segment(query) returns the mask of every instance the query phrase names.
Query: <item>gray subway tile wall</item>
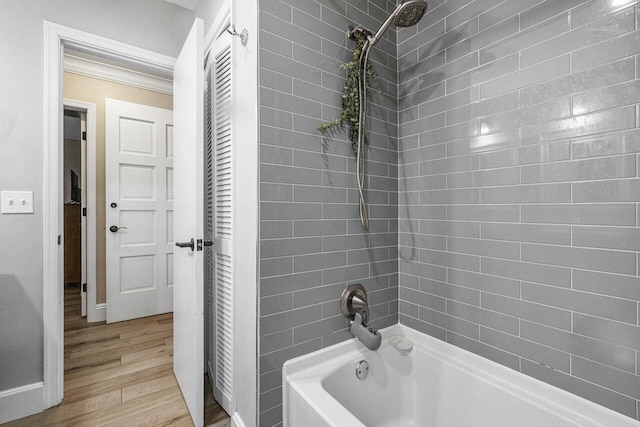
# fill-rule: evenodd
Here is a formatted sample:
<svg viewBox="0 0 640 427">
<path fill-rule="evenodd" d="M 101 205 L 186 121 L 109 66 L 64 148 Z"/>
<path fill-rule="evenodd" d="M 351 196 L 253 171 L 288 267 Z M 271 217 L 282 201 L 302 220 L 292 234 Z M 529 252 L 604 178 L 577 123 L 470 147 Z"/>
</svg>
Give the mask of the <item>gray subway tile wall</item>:
<svg viewBox="0 0 640 427">
<path fill-rule="evenodd" d="M 379 328 L 398 323 L 398 243 L 397 68 L 397 47 L 393 27 L 370 54 L 378 73 L 381 92 L 370 101 L 370 146 L 367 150 L 368 196 L 371 221 L 369 232 L 364 232 L 359 222 L 354 154 L 344 132 L 324 139 L 315 127 L 340 115 L 341 93 L 346 74 L 338 65 L 350 60 L 354 43 L 345 37 L 349 25 L 363 25 L 375 32 L 396 5 L 386 0 L 326 1 L 261 0 L 260 5 L 260 223 L 260 396 L 260 426 L 280 425 L 282 421 L 281 367 L 286 360 L 350 338 L 339 305 L 340 295 L 347 284 L 362 282 L 369 292 L 373 324 Z M 421 122 L 421 131 L 443 126 L 444 114 L 440 121 Z"/>
<path fill-rule="evenodd" d="M 435 0 L 418 27 L 398 30 L 399 141 L 398 218 L 399 322 L 640 420 L 639 250 L 640 154 L 640 35 L 638 1 L 589 0 L 506 0 Z"/>
<path fill-rule="evenodd" d="M 417 26 L 389 32 L 372 53 L 383 91 L 372 106 L 368 173 L 371 231 L 363 233 L 358 222 L 354 159 L 344 134 L 325 140 L 315 130 L 316 124 L 339 115 L 343 73 L 337 65 L 350 59 L 352 44 L 344 35 L 348 25 L 360 24 L 375 30 L 396 5 L 390 1 L 321 1 L 264 0 L 260 1 L 260 237 L 260 426 L 281 424 L 281 366 L 288 359 L 350 338 L 336 303 L 345 284 L 362 281 L 369 291 L 377 327 L 400 322 L 633 417 L 639 418 L 640 294 L 638 226 L 640 194 L 639 164 L 640 38 L 637 1 L 588 0 L 432 0 L 428 13 Z"/>
</svg>

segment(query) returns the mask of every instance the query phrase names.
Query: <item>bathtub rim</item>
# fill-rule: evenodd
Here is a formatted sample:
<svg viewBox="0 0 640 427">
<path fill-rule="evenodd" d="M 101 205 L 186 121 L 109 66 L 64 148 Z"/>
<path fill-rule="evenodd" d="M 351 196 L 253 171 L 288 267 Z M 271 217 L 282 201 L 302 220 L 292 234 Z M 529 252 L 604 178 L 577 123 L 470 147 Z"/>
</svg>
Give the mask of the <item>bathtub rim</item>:
<svg viewBox="0 0 640 427">
<path fill-rule="evenodd" d="M 515 392 L 533 405 L 544 408 L 560 417 L 583 426 L 640 426 L 640 422 L 628 416 L 515 370 L 462 348 L 428 335 L 399 323 L 381 330 L 383 338 L 382 347 L 391 347 L 387 338 L 397 335 L 403 335 L 413 340 L 414 346 L 412 352 L 423 351 L 458 369 L 461 369 L 509 392 Z M 369 350 L 356 339 L 352 338 L 325 348 L 286 361 L 282 367 L 283 423 L 289 414 L 289 386 L 295 388 L 298 393 L 309 398 L 325 398 L 328 408 L 320 407 L 317 401 L 311 400 L 306 402 L 327 421 L 335 420 L 334 414 L 340 414 L 343 422 L 347 416 L 352 425 L 364 426 L 361 421 L 331 395 L 322 385 L 324 378 L 334 370 L 336 365 L 355 360 L 359 357 L 365 358 Z M 497 386 L 491 379 L 499 383 Z"/>
</svg>

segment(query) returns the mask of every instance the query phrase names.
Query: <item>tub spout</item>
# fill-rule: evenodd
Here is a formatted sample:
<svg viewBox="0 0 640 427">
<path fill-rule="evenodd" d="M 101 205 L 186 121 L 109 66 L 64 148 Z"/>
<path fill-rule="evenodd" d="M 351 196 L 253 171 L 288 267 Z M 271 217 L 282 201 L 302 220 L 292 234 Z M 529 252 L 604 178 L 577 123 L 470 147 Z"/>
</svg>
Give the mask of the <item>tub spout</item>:
<svg viewBox="0 0 640 427">
<path fill-rule="evenodd" d="M 375 351 L 380 347 L 382 338 L 380 333 L 373 327 L 367 324 L 360 312 L 356 312 L 354 318 L 351 322 L 350 331 L 354 337 L 358 338 L 368 349 Z"/>
</svg>

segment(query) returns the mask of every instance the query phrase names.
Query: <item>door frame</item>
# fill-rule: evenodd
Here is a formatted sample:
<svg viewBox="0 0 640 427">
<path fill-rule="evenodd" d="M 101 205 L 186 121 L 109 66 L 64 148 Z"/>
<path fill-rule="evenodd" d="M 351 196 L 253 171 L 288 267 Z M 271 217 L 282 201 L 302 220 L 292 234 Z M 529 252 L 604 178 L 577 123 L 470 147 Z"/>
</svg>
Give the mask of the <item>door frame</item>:
<svg viewBox="0 0 640 427">
<path fill-rule="evenodd" d="M 43 314 L 44 342 L 43 405 L 44 409 L 60 404 L 63 397 L 63 365 L 64 361 L 63 348 L 64 313 L 63 306 L 63 247 L 58 244 L 59 236 L 63 235 L 62 195 L 63 187 L 62 171 L 63 151 L 63 96 L 62 89 L 64 45 L 69 46 L 107 58 L 116 58 L 130 63 L 172 72 L 176 60 L 171 57 L 57 24 L 44 21 L 44 133 L 43 208 Z"/>
<path fill-rule="evenodd" d="M 105 315 L 104 309 L 98 310 L 96 302 L 96 238 L 97 234 L 96 223 L 97 210 L 96 203 L 96 104 L 65 98 L 63 100 L 63 108 L 76 111 L 84 112 L 86 116 L 86 169 L 85 173 L 86 179 L 86 207 L 87 211 L 86 220 L 86 265 L 81 268 L 86 269 L 87 297 L 87 322 L 93 322 L 101 321 Z"/>
</svg>

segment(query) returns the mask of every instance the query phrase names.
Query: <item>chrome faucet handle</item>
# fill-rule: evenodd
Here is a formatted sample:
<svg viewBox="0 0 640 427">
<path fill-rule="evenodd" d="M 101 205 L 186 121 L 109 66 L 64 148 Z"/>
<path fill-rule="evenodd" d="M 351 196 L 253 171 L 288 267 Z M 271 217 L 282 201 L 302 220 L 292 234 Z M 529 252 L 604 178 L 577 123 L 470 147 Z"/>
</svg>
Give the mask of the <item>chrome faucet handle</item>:
<svg viewBox="0 0 640 427">
<path fill-rule="evenodd" d="M 354 295 L 351 300 L 351 306 L 355 312 L 361 314 L 362 319 L 365 323 L 368 321 L 369 311 L 368 304 L 365 296 L 364 300 L 356 295 Z"/>
<path fill-rule="evenodd" d="M 352 319 L 356 313 L 365 311 L 368 318 L 369 311 L 368 308 L 366 290 L 361 284 L 352 284 L 345 288 L 340 299 L 340 306 L 342 314 L 346 317 Z"/>
</svg>

